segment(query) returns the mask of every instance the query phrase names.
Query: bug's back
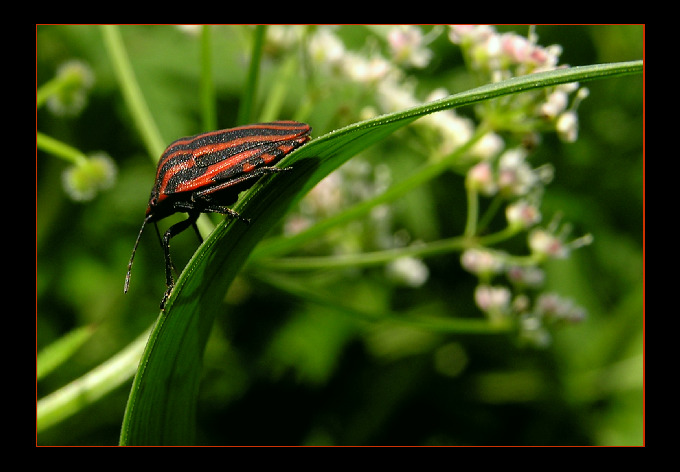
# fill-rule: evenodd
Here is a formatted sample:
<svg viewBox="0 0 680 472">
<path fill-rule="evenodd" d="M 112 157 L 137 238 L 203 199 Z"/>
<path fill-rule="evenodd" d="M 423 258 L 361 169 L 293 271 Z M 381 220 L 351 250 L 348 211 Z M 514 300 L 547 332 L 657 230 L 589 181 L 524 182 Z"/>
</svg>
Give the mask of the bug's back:
<svg viewBox="0 0 680 472">
<path fill-rule="evenodd" d="M 179 139 L 170 144 L 161 157 L 157 169 L 157 176 L 150 200 L 148 214 L 155 207 L 166 205 L 177 198 L 179 193 L 199 191 L 205 192 L 214 187 L 220 186 L 219 200 L 224 204 L 232 204 L 236 199 L 238 188 L 227 191 L 232 181 L 234 187 L 239 187 L 240 178 L 261 167 L 273 165 L 282 157 L 309 140 L 311 129 L 308 124 L 291 121 L 280 121 L 276 122 L 253 124 L 230 129 L 215 131 Z"/>
</svg>

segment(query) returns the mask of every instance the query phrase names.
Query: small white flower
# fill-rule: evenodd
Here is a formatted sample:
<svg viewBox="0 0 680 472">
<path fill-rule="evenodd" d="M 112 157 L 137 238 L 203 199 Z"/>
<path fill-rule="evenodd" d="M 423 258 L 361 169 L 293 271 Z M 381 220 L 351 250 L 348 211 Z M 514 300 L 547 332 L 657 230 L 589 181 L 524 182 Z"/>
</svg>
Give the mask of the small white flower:
<svg viewBox="0 0 680 472">
<path fill-rule="evenodd" d="M 524 200 L 520 200 L 511 204 L 506 207 L 506 218 L 510 226 L 517 226 L 521 228 L 528 228 L 541 221 L 541 214 L 536 206 Z"/>
<path fill-rule="evenodd" d="M 543 325 L 540 318 L 534 315 L 526 315 L 520 319 L 520 331 L 519 335 L 521 340 L 528 343 L 533 346 L 540 348 L 546 347 L 551 343 L 552 339 L 551 335 Z"/>
<path fill-rule="evenodd" d="M 381 57 L 376 56 L 372 58 L 366 58 L 356 53 L 348 52 L 343 55 L 342 65 L 343 71 L 346 76 L 355 81 L 361 83 L 374 83 L 386 78 L 392 70 L 390 63 Z"/>
<path fill-rule="evenodd" d="M 480 42 L 484 41 L 489 37 L 496 34 L 494 28 L 488 25 L 449 25 L 449 39 L 452 43 L 457 44 L 472 42 Z"/>
<path fill-rule="evenodd" d="M 474 189 L 488 196 L 495 194 L 497 190 L 497 186 L 491 164 L 487 161 L 483 161 L 472 167 L 468 172 L 466 178 L 466 183 L 469 188 Z"/>
<path fill-rule="evenodd" d="M 560 115 L 557 120 L 556 127 L 559 136 L 566 142 L 575 142 L 578 136 L 578 118 L 576 114 L 573 110 L 568 110 Z"/>
<path fill-rule="evenodd" d="M 576 305 L 571 299 L 562 297 L 554 293 L 545 293 L 540 295 L 536 301 L 536 311 L 538 316 L 549 319 L 561 321 L 578 322 L 582 320 L 586 317 L 586 311 L 581 307 Z"/>
<path fill-rule="evenodd" d="M 310 227 L 313 223 L 311 218 L 295 213 L 287 218 L 284 224 L 283 231 L 286 236 L 290 236 L 295 235 L 304 231 Z"/>
<path fill-rule="evenodd" d="M 499 38 L 499 46 L 504 54 L 514 63 L 523 63 L 529 60 L 534 51 L 534 45 L 526 37 L 520 36 L 514 33 L 504 33 Z"/>
<path fill-rule="evenodd" d="M 535 229 L 529 233 L 529 239 L 528 243 L 531 250 L 537 254 L 554 258 L 566 258 L 569 253 L 569 249 L 560 238 L 543 229 Z"/>
<path fill-rule="evenodd" d="M 470 154 L 476 157 L 484 160 L 489 159 L 497 154 L 504 148 L 505 144 L 502 138 L 497 133 L 489 132 L 484 135 L 470 150 Z"/>
<path fill-rule="evenodd" d="M 450 41 L 455 44 L 459 44 L 463 42 L 465 38 L 470 37 L 476 25 L 449 25 L 449 31 L 448 36 Z"/>
<path fill-rule="evenodd" d="M 432 57 L 432 53 L 427 47 L 421 29 L 415 26 L 408 26 L 404 25 L 391 29 L 387 38 L 389 46 L 391 50 L 393 59 L 398 63 L 404 64 L 420 68 L 426 67 Z"/>
<path fill-rule="evenodd" d="M 510 149 L 503 153 L 499 160 L 498 181 L 498 185 L 502 192 L 507 195 L 516 196 L 526 195 L 528 192 L 538 181 L 536 173 L 532 169 L 526 162 L 526 151 L 519 148 Z"/>
<path fill-rule="evenodd" d="M 499 256 L 490 250 L 473 248 L 474 249 L 465 250 L 461 256 L 461 264 L 464 269 L 474 274 L 484 276 L 496 274 L 500 272 L 504 266 L 503 260 Z"/>
<path fill-rule="evenodd" d="M 514 284 L 522 286 L 535 288 L 541 286 L 545 280 L 545 272 L 540 268 L 536 266 L 512 266 L 507 269 L 506 274 L 509 280 Z"/>
<path fill-rule="evenodd" d="M 488 314 L 496 315 L 495 316 L 507 314 L 510 306 L 511 296 L 511 292 L 507 287 L 499 286 L 479 285 L 475 290 L 474 296 L 475 302 L 480 309 Z"/>
<path fill-rule="evenodd" d="M 418 122 L 436 130 L 439 134 L 440 140 L 436 151 L 441 155 L 447 155 L 454 151 L 459 147 L 469 141 L 474 131 L 474 126 L 469 119 L 461 117 L 452 110 L 446 110 L 425 116 Z"/>
<path fill-rule="evenodd" d="M 339 38 L 328 29 L 322 28 L 317 31 L 309 40 L 309 50 L 310 56 L 315 63 L 334 66 L 341 62 L 346 52 L 344 44 Z"/>
<path fill-rule="evenodd" d="M 201 33 L 202 25 L 200 25 L 194 24 L 195 25 L 188 24 L 184 24 L 186 25 L 177 25 L 176 27 L 178 30 L 191 36 L 197 36 Z"/>
<path fill-rule="evenodd" d="M 411 257 L 402 257 L 389 263 L 386 268 L 387 274 L 391 279 L 410 287 L 420 287 L 426 282 L 429 276 L 429 270 L 422 260 Z"/>
<path fill-rule="evenodd" d="M 93 155 L 79 164 L 75 164 L 66 169 L 62 175 L 62 179 L 65 190 L 72 199 L 76 201 L 87 201 L 93 199 L 98 191 L 107 189 L 113 186 L 115 182 L 117 171 L 115 163 L 106 153 L 101 152 Z"/>
<path fill-rule="evenodd" d="M 338 211 L 342 206 L 344 202 L 343 187 L 345 183 L 341 173 L 337 172 L 333 172 L 319 182 L 307 195 L 300 203 L 303 213 L 311 215 L 329 215 Z"/>
<path fill-rule="evenodd" d="M 549 119 L 553 119 L 566 109 L 569 100 L 567 92 L 562 90 L 556 90 L 548 96 L 546 101 L 541 105 L 540 110 L 542 115 Z"/>
<path fill-rule="evenodd" d="M 269 44 L 273 45 L 277 48 L 289 48 L 300 42 L 303 33 L 303 29 L 295 26 L 272 25 L 267 28 L 267 40 Z"/>
<path fill-rule="evenodd" d="M 72 60 L 63 64 L 57 72 L 55 80 L 59 83 L 58 89 L 51 95 L 47 98 L 47 106 L 50 111 L 56 115 L 61 116 L 74 116 L 81 112 L 85 107 L 87 103 L 87 94 L 91 88 L 94 82 L 94 75 L 90 67 L 84 62 L 77 60 Z"/>
<path fill-rule="evenodd" d="M 398 84 L 392 80 L 384 80 L 379 83 L 377 89 L 379 102 L 383 111 L 386 112 L 392 112 L 402 110 L 415 106 L 419 103 L 415 98 L 412 90 L 408 87 Z"/>
</svg>

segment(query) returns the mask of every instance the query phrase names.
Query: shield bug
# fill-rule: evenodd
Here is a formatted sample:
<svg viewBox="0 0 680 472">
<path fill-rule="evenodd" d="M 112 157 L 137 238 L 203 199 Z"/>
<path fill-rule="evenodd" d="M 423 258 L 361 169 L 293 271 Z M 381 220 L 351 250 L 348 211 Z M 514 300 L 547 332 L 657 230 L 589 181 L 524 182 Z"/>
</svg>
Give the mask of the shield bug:
<svg viewBox="0 0 680 472">
<path fill-rule="evenodd" d="M 228 207 L 237 201 L 240 192 L 252 186 L 260 176 L 289 169 L 273 167 L 280 159 L 310 140 L 311 127 L 307 124 L 291 121 L 279 121 L 268 123 L 260 123 L 204 133 L 176 140 L 168 146 L 159 160 L 155 182 L 153 186 L 143 222 L 136 240 L 128 266 L 123 292 L 128 291 L 132 266 L 136 250 L 145 226 L 149 223 L 154 222 L 164 252 L 165 262 L 166 290 L 161 302 L 161 310 L 174 286 L 173 271 L 169 245 L 172 238 L 192 225 L 201 242 L 203 242 L 195 222 L 201 213 L 218 213 L 247 222 L 249 221 Z M 169 227 L 161 239 L 156 222 L 177 212 L 187 212 L 188 218 Z"/>
</svg>

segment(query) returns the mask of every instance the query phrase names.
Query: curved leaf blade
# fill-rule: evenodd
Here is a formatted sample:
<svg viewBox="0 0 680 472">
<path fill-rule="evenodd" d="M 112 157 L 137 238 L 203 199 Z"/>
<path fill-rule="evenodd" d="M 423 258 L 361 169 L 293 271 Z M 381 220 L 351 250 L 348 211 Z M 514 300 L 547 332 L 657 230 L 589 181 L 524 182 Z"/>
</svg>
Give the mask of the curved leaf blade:
<svg viewBox="0 0 680 472">
<path fill-rule="evenodd" d="M 248 258 L 255 246 L 296 200 L 304 195 L 323 178 L 354 155 L 422 116 L 439 111 L 471 104 L 508 94 L 566 83 L 642 72 L 642 61 L 623 63 L 576 67 L 518 77 L 502 82 L 481 87 L 407 110 L 358 123 L 317 138 L 289 155 L 280 163 L 280 167 L 293 167 L 294 171 L 276 174 L 263 178 L 236 204 L 235 209 L 252 220 L 250 226 L 238 221 L 226 220 L 209 236 L 187 264 L 153 330 L 133 384 L 121 432 L 121 445 L 190 444 L 194 442 L 196 407 L 204 347 L 215 316 L 223 310 L 220 303 L 230 284 Z"/>
</svg>

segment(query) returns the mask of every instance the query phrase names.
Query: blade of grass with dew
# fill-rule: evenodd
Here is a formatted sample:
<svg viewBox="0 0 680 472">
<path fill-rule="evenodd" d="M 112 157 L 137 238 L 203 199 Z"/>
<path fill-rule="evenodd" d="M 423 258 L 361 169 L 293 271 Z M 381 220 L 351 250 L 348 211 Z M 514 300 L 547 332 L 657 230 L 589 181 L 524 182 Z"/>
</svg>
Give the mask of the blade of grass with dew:
<svg viewBox="0 0 680 472">
<path fill-rule="evenodd" d="M 467 105 L 513 93 L 565 83 L 638 73 L 642 73 L 642 61 L 575 67 L 520 77 L 481 87 L 396 113 L 381 116 L 346 127 L 315 139 L 286 157 L 279 165 L 294 168 L 291 172 L 279 173 L 265 177 L 250 189 L 235 206 L 235 210 L 251 219 L 251 225 L 232 220 L 222 222 L 196 252 L 180 276 L 172 293 L 151 334 L 134 381 L 124 418 L 120 442 L 125 445 L 192 444 L 195 438 L 196 407 L 204 347 L 215 317 L 225 311 L 222 301 L 230 284 L 245 263 L 255 246 L 292 205 L 327 175 L 356 154 L 422 116 L 439 111 Z"/>
</svg>

